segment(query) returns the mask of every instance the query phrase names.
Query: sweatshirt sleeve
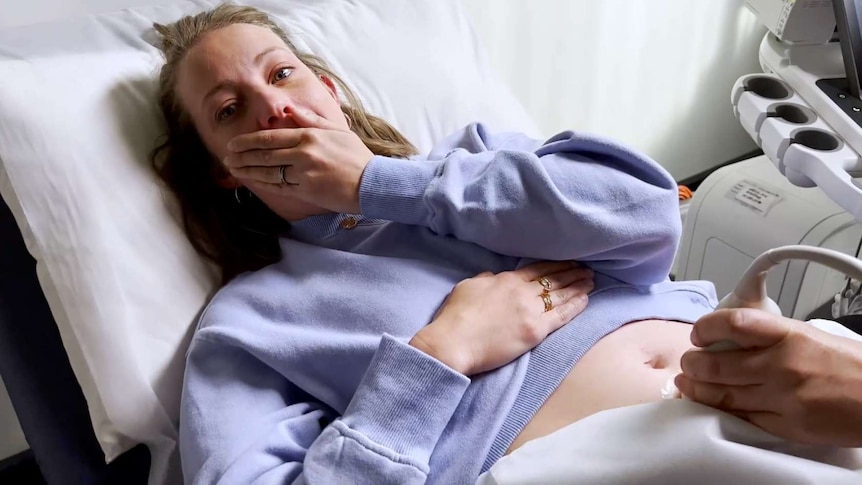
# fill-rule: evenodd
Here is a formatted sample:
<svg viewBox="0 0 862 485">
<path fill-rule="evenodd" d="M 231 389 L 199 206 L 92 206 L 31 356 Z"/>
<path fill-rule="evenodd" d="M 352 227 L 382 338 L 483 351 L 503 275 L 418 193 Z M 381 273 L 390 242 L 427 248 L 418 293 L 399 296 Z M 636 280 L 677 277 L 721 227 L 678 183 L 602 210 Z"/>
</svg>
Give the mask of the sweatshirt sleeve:
<svg viewBox="0 0 862 485">
<path fill-rule="evenodd" d="M 468 378 L 410 346 L 384 335 L 367 371 L 352 400 L 341 417 L 285 379 L 282 375 L 243 349 L 208 339 L 195 339 L 188 355 L 180 423 L 180 451 L 186 484 L 290 484 L 327 485 L 335 483 L 372 484 L 424 484 L 427 476 L 430 456 L 469 384 Z"/>
<path fill-rule="evenodd" d="M 472 125 L 435 149 L 427 160 L 407 160 L 377 156 L 370 161 L 363 174 L 360 186 L 360 205 L 362 214 L 368 217 L 427 227 L 436 233 L 475 243 L 501 254 L 518 257 L 551 260 L 576 260 L 619 280 L 634 284 L 652 284 L 665 280 L 670 270 L 681 232 L 677 185 L 665 169 L 645 156 L 601 138 L 564 132 L 541 144 L 522 135 L 493 136 L 481 125 Z"/>
</svg>

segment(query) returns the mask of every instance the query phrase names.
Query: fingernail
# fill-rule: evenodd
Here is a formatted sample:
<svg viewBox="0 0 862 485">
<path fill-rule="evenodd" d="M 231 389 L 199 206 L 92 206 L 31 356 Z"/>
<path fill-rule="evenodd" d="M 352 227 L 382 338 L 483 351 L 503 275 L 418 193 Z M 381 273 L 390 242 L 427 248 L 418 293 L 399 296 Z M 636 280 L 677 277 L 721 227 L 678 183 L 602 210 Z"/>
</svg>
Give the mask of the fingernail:
<svg viewBox="0 0 862 485">
<path fill-rule="evenodd" d="M 231 162 L 229 154 L 228 156 L 225 156 L 222 160 L 222 164 L 226 166 L 229 166 L 230 162 Z"/>
<path fill-rule="evenodd" d="M 687 378 L 681 374 L 677 374 L 672 380 L 673 385 L 676 389 L 675 396 L 678 399 L 689 399 L 687 392 L 690 392 L 690 388 L 688 384 Z"/>
<path fill-rule="evenodd" d="M 699 335 L 695 330 L 695 328 L 693 328 L 690 334 L 690 340 L 692 344 L 698 347 L 703 347 L 703 343 Z"/>
</svg>

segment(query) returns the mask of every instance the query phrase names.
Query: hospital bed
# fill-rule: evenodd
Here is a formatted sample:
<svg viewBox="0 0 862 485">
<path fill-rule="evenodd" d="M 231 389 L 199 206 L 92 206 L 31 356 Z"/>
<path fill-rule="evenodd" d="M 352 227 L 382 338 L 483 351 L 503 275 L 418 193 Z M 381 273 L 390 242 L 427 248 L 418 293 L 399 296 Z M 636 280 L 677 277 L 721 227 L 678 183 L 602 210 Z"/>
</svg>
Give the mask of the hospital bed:
<svg viewBox="0 0 862 485">
<path fill-rule="evenodd" d="M 213 271 L 193 253 L 148 169 L 147 154 L 161 127 L 153 101 L 153 78 L 160 61 L 149 28 L 152 21 L 167 22 L 217 3 L 200 0 L 67 19 L 61 22 L 0 31 L 0 192 L 4 199 L 0 215 L 0 369 L 26 437 L 48 483 L 173 483 L 177 480 L 176 425 L 183 353 L 199 308 L 216 286 Z M 541 131 L 488 64 L 458 0 L 402 3 L 396 8 L 384 0 L 345 1 L 249 0 L 273 13 L 298 36 L 300 46 L 326 57 L 359 93 L 370 110 L 394 122 L 422 151 L 446 134 L 477 118 L 500 128 L 540 135 Z M 393 79 L 381 75 L 390 59 L 399 59 L 401 78 Z"/>
<path fill-rule="evenodd" d="M 19 230 L 8 207 L 4 203 L 0 205 L 0 310 L 0 374 L 4 375 L 7 389 L 12 398 L 19 421 L 31 448 L 35 453 L 46 483 L 105 484 L 145 484 L 149 466 L 149 454 L 145 446 L 138 445 L 108 464 L 94 434 L 85 399 L 70 364 L 56 325 L 36 277 L 35 262 L 27 251 Z"/>
</svg>

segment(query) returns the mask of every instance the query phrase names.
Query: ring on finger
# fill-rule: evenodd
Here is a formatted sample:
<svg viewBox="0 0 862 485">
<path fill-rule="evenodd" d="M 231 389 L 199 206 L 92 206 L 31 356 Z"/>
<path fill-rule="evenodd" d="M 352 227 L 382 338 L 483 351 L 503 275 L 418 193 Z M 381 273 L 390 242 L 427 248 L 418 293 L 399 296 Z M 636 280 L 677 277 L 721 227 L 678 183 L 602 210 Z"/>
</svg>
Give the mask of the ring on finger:
<svg viewBox="0 0 862 485">
<path fill-rule="evenodd" d="M 544 311 L 547 312 L 551 311 L 553 308 L 553 304 L 550 293 L 546 291 L 540 295 L 543 301 L 544 305 Z"/>
<path fill-rule="evenodd" d="M 543 293 L 546 293 L 550 291 L 552 286 L 550 280 L 546 277 L 541 277 L 538 281 L 541 285 L 543 288 Z"/>
<path fill-rule="evenodd" d="M 278 171 L 279 184 L 283 185 L 286 184 L 285 176 L 285 172 L 286 166 L 284 165 L 280 165 Z"/>
</svg>

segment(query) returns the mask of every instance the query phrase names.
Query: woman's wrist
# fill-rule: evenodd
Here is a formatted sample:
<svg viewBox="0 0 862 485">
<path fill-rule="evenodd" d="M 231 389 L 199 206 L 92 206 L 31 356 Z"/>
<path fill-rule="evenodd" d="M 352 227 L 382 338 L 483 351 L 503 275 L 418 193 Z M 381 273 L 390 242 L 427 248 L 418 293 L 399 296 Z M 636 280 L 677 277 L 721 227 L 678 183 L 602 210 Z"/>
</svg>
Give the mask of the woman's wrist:
<svg viewBox="0 0 862 485">
<path fill-rule="evenodd" d="M 407 344 L 437 360 L 453 370 L 466 376 L 470 375 L 469 365 L 467 365 L 467 360 L 459 352 L 448 350 L 445 345 L 442 345 L 426 331 L 429 327 L 425 327 L 425 329 L 419 331 Z"/>
<path fill-rule="evenodd" d="M 421 162 L 378 156 L 371 159 L 367 164 L 360 180 L 359 195 L 361 214 L 367 217 L 414 225 L 426 225 L 429 214 L 424 198 L 425 191 L 435 177 L 437 165 Z"/>
</svg>

